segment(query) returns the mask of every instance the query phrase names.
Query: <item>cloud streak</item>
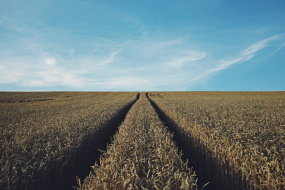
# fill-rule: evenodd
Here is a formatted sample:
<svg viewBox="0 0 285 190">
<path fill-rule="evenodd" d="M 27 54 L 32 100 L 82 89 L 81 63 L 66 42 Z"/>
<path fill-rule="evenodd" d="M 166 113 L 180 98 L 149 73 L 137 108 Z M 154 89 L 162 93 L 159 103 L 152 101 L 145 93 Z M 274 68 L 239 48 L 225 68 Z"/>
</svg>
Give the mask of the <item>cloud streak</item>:
<svg viewBox="0 0 285 190">
<path fill-rule="evenodd" d="M 274 45 L 273 42 L 277 42 L 278 44 L 278 42 L 283 40 L 285 34 L 281 34 L 279 35 L 275 35 L 271 37 L 260 41 L 252 45 L 243 51 L 242 51 L 241 55 L 244 56 L 252 55 L 257 52 L 267 47 L 268 46 Z"/>
<path fill-rule="evenodd" d="M 61 86 L 71 90 L 125 90 L 129 91 L 136 90 L 185 90 L 192 86 L 207 80 L 214 75 L 221 71 L 252 59 L 257 53 L 270 46 L 277 47 L 276 51 L 284 47 L 284 34 L 270 37 L 259 41 L 251 45 L 243 50 L 235 56 L 218 58 L 213 56 L 211 52 L 199 51 L 182 39 L 170 40 L 159 40 L 155 39 L 143 40 L 129 40 L 121 43 L 110 41 L 108 45 L 104 39 L 95 45 L 97 50 L 93 51 L 91 46 L 88 54 L 83 54 L 75 53 L 75 48 L 65 47 L 66 55 L 65 57 L 61 51 L 57 54 L 53 52 L 47 52 L 46 50 L 36 51 L 30 48 L 30 54 L 34 53 L 33 57 L 10 56 L 18 53 L 17 52 L 9 53 L 2 52 L 2 58 L 0 58 L 0 84 L 16 84 L 20 86 L 35 87 L 52 87 Z M 40 47 L 37 43 L 35 47 L 37 49 Z"/>
<path fill-rule="evenodd" d="M 116 51 L 111 54 L 107 60 L 103 61 L 100 65 L 104 65 L 109 64 L 113 62 L 114 62 L 115 56 L 120 53 L 121 49 L 120 49 Z"/>
<path fill-rule="evenodd" d="M 283 43 L 284 45 L 284 38 L 285 34 L 281 34 L 279 35 L 275 35 L 271 37 L 262 40 L 258 42 L 253 44 L 244 50 L 239 54 L 237 58 L 219 59 L 221 60 L 215 61 L 214 62 L 214 66 L 212 67 L 210 66 L 206 68 L 196 77 L 192 80 L 195 81 L 200 80 L 204 78 L 208 78 L 212 76 L 219 71 L 227 69 L 236 64 L 242 63 L 247 61 L 253 58 L 257 52 L 269 46 L 279 45 L 279 46 L 275 52 L 275 53 L 285 46 L 282 45 Z M 281 43 L 281 47 L 280 44 L 280 42 Z"/>
<path fill-rule="evenodd" d="M 205 59 L 206 53 L 204 52 L 193 52 L 189 53 L 189 55 L 181 57 L 179 57 L 175 59 L 170 62 L 167 63 L 167 65 L 175 67 L 181 67 L 190 62 L 192 62 L 203 59 L 204 57 Z"/>
</svg>

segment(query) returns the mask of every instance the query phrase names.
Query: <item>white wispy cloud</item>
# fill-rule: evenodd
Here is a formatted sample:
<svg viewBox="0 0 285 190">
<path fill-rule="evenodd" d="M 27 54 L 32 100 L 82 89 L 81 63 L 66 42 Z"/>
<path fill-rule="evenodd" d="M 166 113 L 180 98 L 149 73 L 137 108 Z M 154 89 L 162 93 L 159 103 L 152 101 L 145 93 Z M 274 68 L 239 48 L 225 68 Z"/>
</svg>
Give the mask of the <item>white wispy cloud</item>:
<svg viewBox="0 0 285 190">
<path fill-rule="evenodd" d="M 58 86 L 62 85 L 65 86 L 76 87 L 76 88 L 85 86 L 85 84 L 84 80 L 77 76 L 77 73 L 73 71 L 67 71 L 59 69 L 58 70 L 42 71 L 37 72 L 38 78 L 40 79 L 36 80 L 40 83 L 29 83 L 34 81 L 32 80 L 28 81 L 27 85 L 29 86 L 34 85 L 40 85 L 51 86 L 53 85 Z"/>
<path fill-rule="evenodd" d="M 99 82 L 95 82 L 93 85 L 102 89 L 111 90 L 119 90 L 130 89 L 140 91 L 138 90 L 146 89 L 150 88 L 152 85 L 150 81 L 148 79 L 136 77 L 127 77 L 121 76 L 123 77 L 117 77 L 106 79 L 105 81 Z"/>
<path fill-rule="evenodd" d="M 285 34 L 281 34 L 279 35 L 275 35 L 271 37 L 262 40 L 258 42 L 253 44 L 241 52 L 236 58 L 232 58 L 222 59 L 215 61 L 213 61 L 213 64 L 208 64 L 208 66 L 203 68 L 200 72 L 198 72 L 197 76 L 193 77 L 193 81 L 196 81 L 209 78 L 210 77 L 222 70 L 228 69 L 236 64 L 242 63 L 249 60 L 253 58 L 257 52 L 269 46 L 279 45 L 278 49 L 277 47 L 278 52 L 281 48 L 285 47 L 279 44 L 283 44 Z"/>
<path fill-rule="evenodd" d="M 251 55 L 263 49 L 268 46 L 270 46 L 273 41 L 280 39 L 280 37 L 283 35 L 275 35 L 271 37 L 260 41 L 252 45 L 243 51 L 242 51 L 241 55 L 244 56 Z"/>
<path fill-rule="evenodd" d="M 68 68 L 68 66 L 60 66 L 56 64 L 56 58 L 45 58 L 45 55 L 39 55 L 34 57 L 17 57 L 2 59 L 0 57 L 0 83 L 5 84 L 17 84 L 21 86 L 36 87 L 58 86 L 81 87 L 85 85 L 84 81 L 79 74 L 82 74 L 80 70 L 74 71 Z"/>
<path fill-rule="evenodd" d="M 170 61 L 171 62 L 166 63 L 167 65 L 176 67 L 180 67 L 188 63 L 188 62 L 192 62 L 203 59 L 204 57 L 205 59 L 206 53 L 204 52 L 193 52 L 189 53 L 189 55 L 181 57 L 179 57 L 175 59 Z"/>
<path fill-rule="evenodd" d="M 2 64 L 0 64 L 0 83 L 4 83 L 8 84 L 13 83 L 18 83 L 21 79 L 25 78 L 25 72 L 24 72 L 18 67 L 12 67 L 15 65 L 10 66 L 6 66 Z"/>
<path fill-rule="evenodd" d="M 49 58 L 45 60 L 45 63 L 48 65 L 55 65 L 56 63 L 56 59 L 54 58 Z"/>
<path fill-rule="evenodd" d="M 182 44 L 184 41 L 181 39 L 177 39 L 175 40 L 159 41 L 153 42 L 155 43 L 151 44 L 153 45 L 147 48 L 151 51 L 155 51 L 163 49 L 168 47 L 172 47 L 176 45 Z M 151 43 L 148 40 L 147 44 Z"/>
<path fill-rule="evenodd" d="M 119 54 L 122 49 L 120 49 L 112 53 L 111 54 L 108 58 L 108 59 L 104 61 L 99 65 L 105 65 L 113 62 L 115 58 L 116 55 Z"/>
<path fill-rule="evenodd" d="M 130 40 L 119 43 L 112 41 L 95 39 L 98 43 L 90 48 L 90 53 L 85 54 L 79 53 L 74 54 L 76 47 L 65 47 L 67 56 L 63 56 L 61 52 L 56 53 L 45 50 L 46 44 L 38 45 L 29 44 L 28 57 L 17 56 L 21 50 L 10 52 L 2 50 L 0 61 L 0 83 L 7 84 L 16 84 L 22 86 L 35 87 L 45 87 L 62 86 L 68 88 L 82 90 L 168 90 L 185 90 L 190 87 L 208 79 L 220 71 L 227 69 L 251 59 L 260 51 L 270 46 L 276 46 L 276 50 L 280 49 L 284 47 L 284 34 L 273 36 L 255 43 L 236 54 L 236 56 L 215 57 L 209 52 L 196 50 L 183 39 L 157 40 L 158 39 L 140 40 Z M 21 44 L 14 44 L 18 46 L 26 47 Z M 63 52 L 65 48 L 61 48 Z"/>
</svg>

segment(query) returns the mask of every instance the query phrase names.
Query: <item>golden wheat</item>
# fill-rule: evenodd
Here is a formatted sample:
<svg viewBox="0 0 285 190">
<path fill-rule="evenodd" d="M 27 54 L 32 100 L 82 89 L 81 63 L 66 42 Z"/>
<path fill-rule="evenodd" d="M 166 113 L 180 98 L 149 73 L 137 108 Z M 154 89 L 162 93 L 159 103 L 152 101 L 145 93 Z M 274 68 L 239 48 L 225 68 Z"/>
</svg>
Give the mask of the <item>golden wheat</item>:
<svg viewBox="0 0 285 190">
<path fill-rule="evenodd" d="M 48 188 L 50 184 L 45 184 L 44 180 L 39 182 L 39 180 L 44 179 L 49 183 L 56 183 L 53 181 L 48 181 L 50 177 L 60 176 L 64 168 L 70 167 L 70 162 L 77 162 L 74 157 L 81 152 L 85 151 L 83 143 L 87 144 L 94 141 L 94 137 L 101 138 L 104 129 L 119 112 L 136 99 L 137 93 L 87 92 L 52 92 L 18 93 L 0 92 L 0 165 L 1 169 L 0 174 L 0 189 L 17 189 L 26 187 L 30 190 L 37 183 L 41 183 L 41 189 Z M 53 173 L 51 174 L 51 169 L 53 169 Z"/>
<path fill-rule="evenodd" d="M 85 179 L 83 184 L 78 180 L 79 189 L 85 190 L 98 189 L 102 190 L 105 189 L 124 190 L 131 189 L 170 189 L 197 189 L 195 174 L 192 169 L 188 168 L 187 163 L 183 163 L 181 156 L 172 138 L 173 136 L 163 124 L 143 92 L 138 100 L 131 109 L 127 115 L 125 120 L 114 137 L 112 144 L 108 146 L 107 150 L 100 159 L 100 166 L 95 163 L 89 176 Z"/>
<path fill-rule="evenodd" d="M 168 119 L 176 125 L 176 131 L 189 149 L 193 153 L 191 157 L 198 167 L 205 168 L 204 173 L 222 189 L 274 189 L 278 190 L 285 189 L 285 106 L 285 92 L 150 92 L 149 96 Z"/>
</svg>

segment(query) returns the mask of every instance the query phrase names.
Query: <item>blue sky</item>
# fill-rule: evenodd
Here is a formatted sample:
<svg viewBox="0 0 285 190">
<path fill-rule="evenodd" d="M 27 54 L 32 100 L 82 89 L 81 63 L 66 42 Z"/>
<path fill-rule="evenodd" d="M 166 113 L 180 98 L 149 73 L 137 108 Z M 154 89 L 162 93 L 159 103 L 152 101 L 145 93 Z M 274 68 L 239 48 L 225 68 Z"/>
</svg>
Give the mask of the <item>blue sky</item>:
<svg viewBox="0 0 285 190">
<path fill-rule="evenodd" d="M 106 0 L 102 1 L 92 0 L 51 0 L 47 1 L 39 0 L 1 0 L 0 5 L 0 91 L 121 91 L 166 91 L 187 90 L 202 91 L 206 90 L 229 91 L 285 91 L 285 0 L 253 0 L 249 1 L 217 0 L 182 0 L 178 1 L 138 0 Z"/>
</svg>

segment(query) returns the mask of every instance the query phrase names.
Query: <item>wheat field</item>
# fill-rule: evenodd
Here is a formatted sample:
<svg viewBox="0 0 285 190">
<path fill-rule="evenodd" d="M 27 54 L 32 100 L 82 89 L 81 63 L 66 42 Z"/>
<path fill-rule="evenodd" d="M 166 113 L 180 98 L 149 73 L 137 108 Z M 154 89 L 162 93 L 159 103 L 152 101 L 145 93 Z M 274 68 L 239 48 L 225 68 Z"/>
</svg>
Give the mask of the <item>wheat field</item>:
<svg viewBox="0 0 285 190">
<path fill-rule="evenodd" d="M 285 190 L 285 92 L 135 92 L 0 92 L 0 189 L 6 190 L 69 189 L 91 190 L 95 189 L 142 190 L 172 189 L 233 190 Z"/>
<path fill-rule="evenodd" d="M 105 140 L 101 138 L 109 139 L 109 131 L 116 126 L 113 126 L 116 119 L 121 118 L 131 105 L 136 100 L 138 93 L 118 92 L 46 92 L 22 93 L 1 92 L 0 95 L 0 165 L 1 169 L 0 174 L 0 189 L 61 189 L 60 184 L 65 180 L 75 181 L 75 172 L 77 176 L 80 170 L 79 167 L 83 167 L 87 158 L 93 154 L 90 149 L 92 144 L 98 145 Z"/>
<path fill-rule="evenodd" d="M 198 175 L 202 173 L 219 189 L 276 189 L 280 190 L 285 189 L 285 100 L 285 92 L 149 92 L 150 98 L 164 116 L 173 125 L 173 129 L 185 145 L 187 152 L 191 152 L 189 158 L 195 167 L 199 169 Z"/>
<path fill-rule="evenodd" d="M 112 143 L 108 147 L 100 159 L 100 165 L 96 164 L 92 166 L 93 170 L 87 178 L 85 178 L 84 183 L 78 188 L 83 190 L 100 189 L 119 189 L 123 190 L 132 189 L 157 189 L 155 190 L 163 189 L 167 190 L 176 189 L 197 189 L 196 178 L 195 172 L 183 162 L 176 146 L 172 139 L 172 135 L 169 131 L 167 127 L 163 125 L 154 109 L 147 98 L 145 92 L 142 92 L 140 98 L 130 110 L 124 122 L 119 128 Z"/>
</svg>

